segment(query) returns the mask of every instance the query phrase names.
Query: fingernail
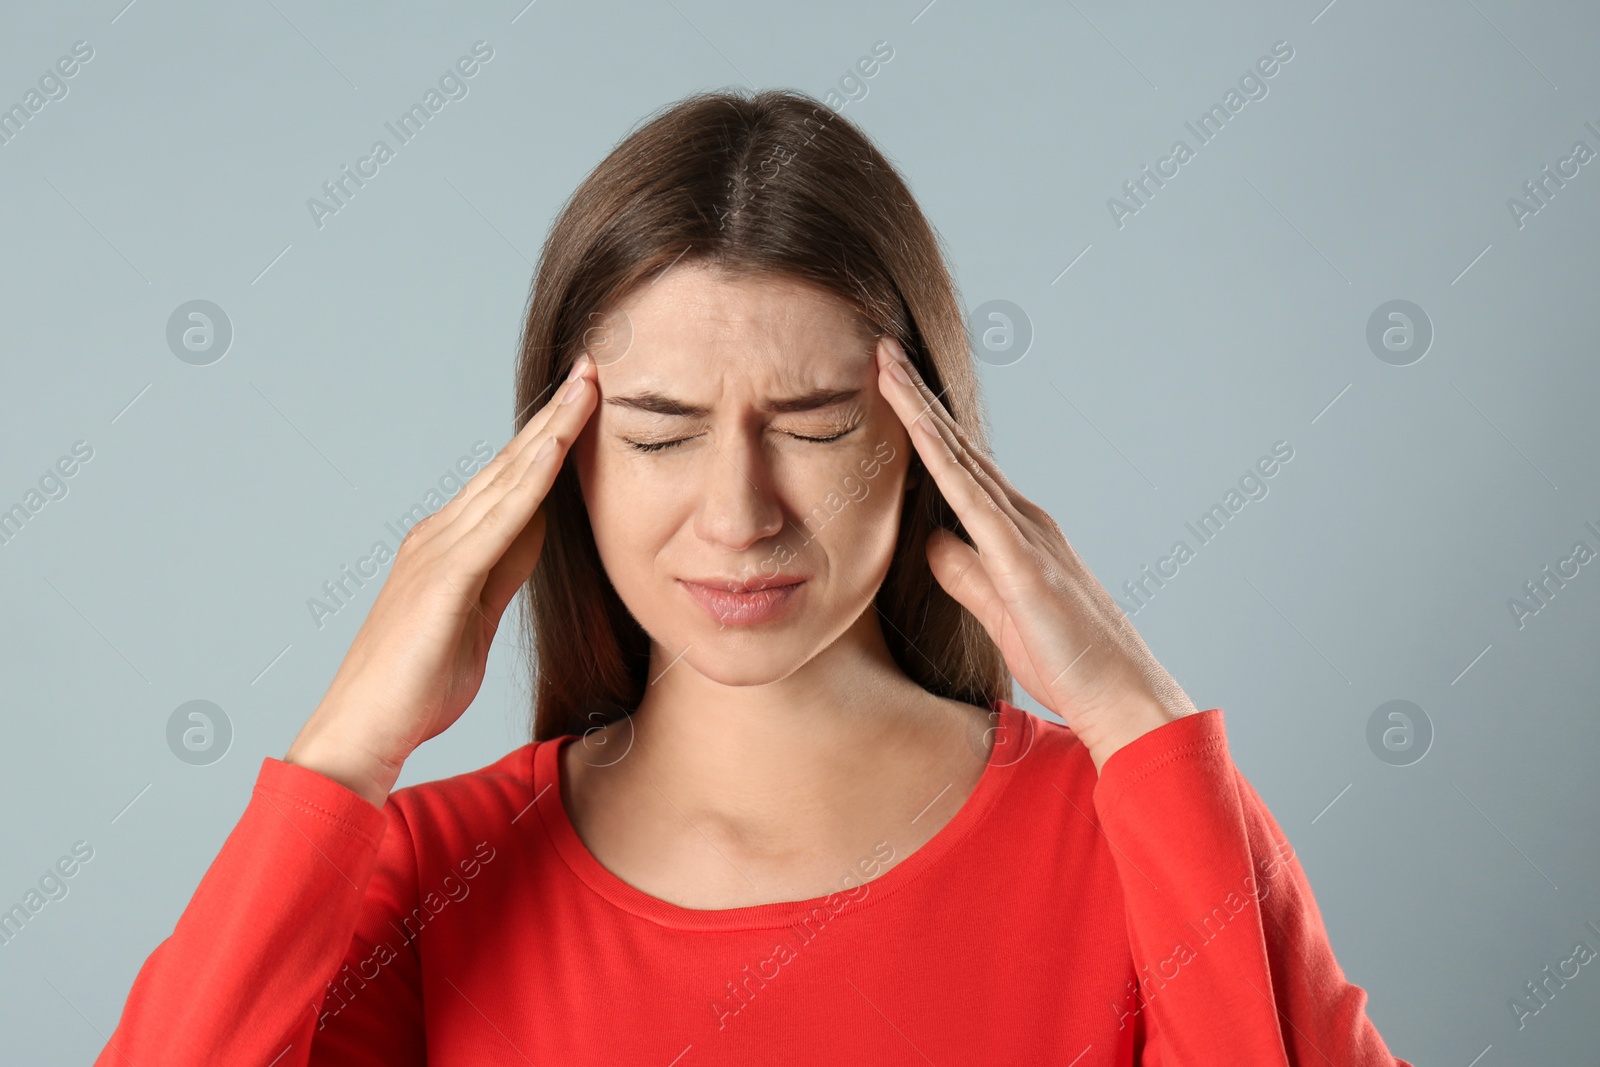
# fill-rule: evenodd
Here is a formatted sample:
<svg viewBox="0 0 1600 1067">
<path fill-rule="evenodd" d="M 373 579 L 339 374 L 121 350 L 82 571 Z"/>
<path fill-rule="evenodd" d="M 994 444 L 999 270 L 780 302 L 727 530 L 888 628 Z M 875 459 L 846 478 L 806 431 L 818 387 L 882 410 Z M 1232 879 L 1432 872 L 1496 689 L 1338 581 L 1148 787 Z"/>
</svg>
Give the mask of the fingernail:
<svg viewBox="0 0 1600 1067">
<path fill-rule="evenodd" d="M 548 456 L 555 448 L 556 444 L 556 440 L 553 436 L 545 440 L 535 454 L 535 460 L 541 460 Z"/>
<path fill-rule="evenodd" d="M 579 356 L 572 367 L 566 380 L 569 381 L 579 376 L 587 365 L 588 359 L 587 353 Z"/>
<path fill-rule="evenodd" d="M 911 380 L 907 372 L 905 364 L 897 361 L 890 364 L 889 369 L 893 376 L 898 380 L 908 386 L 912 384 Z"/>
<path fill-rule="evenodd" d="M 895 360 L 903 362 L 907 361 L 907 357 L 902 347 L 896 338 L 891 336 L 887 338 L 888 346 L 891 355 Z"/>
<path fill-rule="evenodd" d="M 582 392 L 587 383 L 585 381 L 569 379 L 568 383 L 565 387 L 565 391 L 560 403 L 564 405 L 573 403 Z"/>
</svg>

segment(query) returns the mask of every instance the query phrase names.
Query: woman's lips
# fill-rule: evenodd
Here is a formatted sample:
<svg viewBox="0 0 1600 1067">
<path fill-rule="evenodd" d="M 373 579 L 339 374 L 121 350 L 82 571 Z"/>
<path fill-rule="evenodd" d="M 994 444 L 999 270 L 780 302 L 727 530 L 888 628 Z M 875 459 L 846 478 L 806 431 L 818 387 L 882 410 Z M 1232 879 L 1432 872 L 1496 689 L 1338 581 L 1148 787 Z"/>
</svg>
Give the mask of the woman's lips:
<svg viewBox="0 0 1600 1067">
<path fill-rule="evenodd" d="M 720 587 L 687 580 L 679 579 L 686 591 L 722 625 L 754 625 L 772 620 L 784 612 L 794 603 L 805 584 L 804 579 L 747 591 L 733 591 L 724 586 Z"/>
</svg>

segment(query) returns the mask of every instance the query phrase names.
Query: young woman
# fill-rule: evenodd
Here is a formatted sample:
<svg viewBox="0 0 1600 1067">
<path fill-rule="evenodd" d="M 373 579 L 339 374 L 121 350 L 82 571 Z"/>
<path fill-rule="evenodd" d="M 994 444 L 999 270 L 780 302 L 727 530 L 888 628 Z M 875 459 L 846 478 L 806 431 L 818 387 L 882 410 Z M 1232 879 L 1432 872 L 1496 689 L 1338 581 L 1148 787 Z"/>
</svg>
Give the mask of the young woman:
<svg viewBox="0 0 1600 1067">
<path fill-rule="evenodd" d="M 851 124 L 798 93 L 693 96 L 633 132 L 579 187 L 550 232 L 534 282 L 517 377 L 518 433 L 445 507 L 411 528 L 343 665 L 283 760 L 264 758 L 252 799 L 173 931 L 143 966 L 100 1064 L 218 1065 L 719 1064 L 1396 1065 L 1334 957 L 1308 883 L 1283 832 L 1228 756 L 1221 709 L 1199 710 L 1161 666 L 1046 513 L 1015 489 L 989 456 L 962 314 L 935 235 L 889 161 Z M 534 740 L 479 771 L 391 792 L 408 754 L 455 722 L 477 694 L 502 612 L 525 585 L 538 674 Z M 1066 726 L 1014 706 L 1012 677 Z"/>
</svg>

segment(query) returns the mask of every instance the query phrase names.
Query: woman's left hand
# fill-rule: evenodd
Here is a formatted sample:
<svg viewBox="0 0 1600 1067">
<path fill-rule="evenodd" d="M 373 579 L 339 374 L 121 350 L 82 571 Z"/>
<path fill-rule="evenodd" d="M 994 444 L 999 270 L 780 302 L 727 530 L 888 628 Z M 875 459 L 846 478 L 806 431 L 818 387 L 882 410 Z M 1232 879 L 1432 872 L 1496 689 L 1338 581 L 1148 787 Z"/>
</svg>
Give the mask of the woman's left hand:
<svg viewBox="0 0 1600 1067">
<path fill-rule="evenodd" d="M 989 457 L 979 452 L 907 360 L 899 344 L 887 335 L 878 343 L 879 388 L 907 428 L 916 451 L 977 548 L 947 530 L 936 530 L 926 545 L 931 570 L 942 587 L 980 621 L 1000 649 L 1016 681 L 1043 706 L 1063 718 L 1086 747 L 1098 771 L 1112 753 L 1148 731 L 1198 710 L 1181 688 L 1159 664 L 1129 620 L 1081 560 L 1050 515 L 1017 492 Z"/>
</svg>

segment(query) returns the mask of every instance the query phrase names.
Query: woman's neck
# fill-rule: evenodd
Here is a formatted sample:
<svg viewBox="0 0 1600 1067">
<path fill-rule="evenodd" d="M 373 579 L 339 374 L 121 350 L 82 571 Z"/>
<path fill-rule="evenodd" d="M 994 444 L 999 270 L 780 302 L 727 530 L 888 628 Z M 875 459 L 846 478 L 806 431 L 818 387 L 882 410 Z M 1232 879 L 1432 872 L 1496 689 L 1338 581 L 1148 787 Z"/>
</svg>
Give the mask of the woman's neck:
<svg viewBox="0 0 1600 1067">
<path fill-rule="evenodd" d="M 901 861 L 946 824 L 974 788 L 987 759 L 988 710 L 930 694 L 898 669 L 882 639 L 875 612 L 869 610 L 845 635 L 779 682 L 746 686 L 723 685 L 658 650 L 646 696 L 632 717 L 607 726 L 604 736 L 566 746 L 563 797 L 581 840 L 604 866 L 635 887 L 684 907 L 721 908 L 820 896 L 840 888 L 840 878 L 880 841 L 887 841 Z"/>
</svg>

